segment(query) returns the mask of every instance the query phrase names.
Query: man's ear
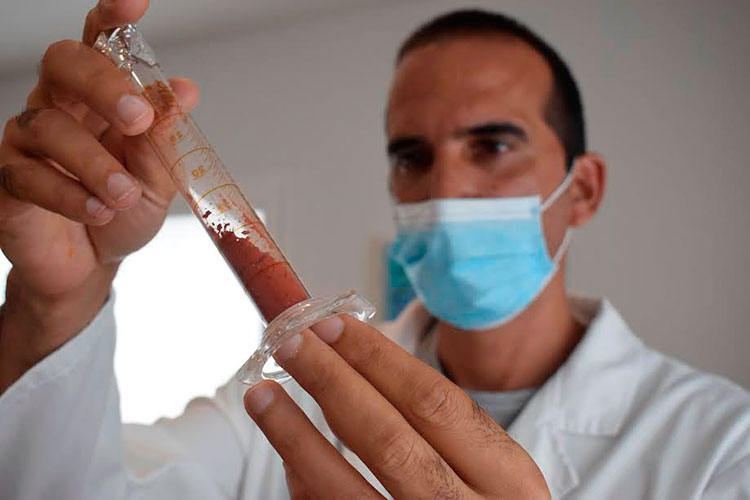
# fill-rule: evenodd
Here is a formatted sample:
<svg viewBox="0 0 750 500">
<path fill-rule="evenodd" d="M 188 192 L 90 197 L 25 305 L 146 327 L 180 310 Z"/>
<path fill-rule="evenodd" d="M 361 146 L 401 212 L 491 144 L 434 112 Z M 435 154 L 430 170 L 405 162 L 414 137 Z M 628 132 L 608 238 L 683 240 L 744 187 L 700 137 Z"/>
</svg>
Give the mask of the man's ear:
<svg viewBox="0 0 750 500">
<path fill-rule="evenodd" d="M 574 170 L 572 183 L 570 189 L 571 211 L 570 227 L 580 227 L 586 224 L 598 211 L 605 192 L 607 176 L 607 168 L 604 158 L 598 154 L 591 151 L 577 157 L 572 166 Z"/>
</svg>

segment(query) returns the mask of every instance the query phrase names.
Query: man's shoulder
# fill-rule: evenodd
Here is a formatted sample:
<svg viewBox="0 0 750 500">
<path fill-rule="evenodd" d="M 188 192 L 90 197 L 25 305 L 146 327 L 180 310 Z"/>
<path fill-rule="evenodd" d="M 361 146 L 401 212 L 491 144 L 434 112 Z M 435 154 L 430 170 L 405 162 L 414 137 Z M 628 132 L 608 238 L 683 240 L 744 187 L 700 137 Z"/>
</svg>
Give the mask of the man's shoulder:
<svg viewBox="0 0 750 500">
<path fill-rule="evenodd" d="M 704 409 L 713 413 L 720 411 L 735 411 L 750 418 L 750 394 L 741 386 L 725 377 L 698 369 L 682 361 L 648 347 L 644 346 L 644 360 L 648 369 L 644 371 L 639 386 L 639 393 L 644 400 L 650 400 L 651 404 L 680 404 L 684 408 Z"/>
<path fill-rule="evenodd" d="M 750 394 L 739 385 L 721 376 L 694 368 L 686 363 L 644 346 L 645 369 L 641 376 L 631 409 L 622 430 L 651 428 L 652 439 L 661 443 L 665 452 L 680 450 L 679 454 L 693 466 L 702 462 L 711 476 L 728 469 L 750 456 Z"/>
<path fill-rule="evenodd" d="M 750 457 L 750 394 L 737 384 L 721 376 L 706 372 L 651 348 L 643 343 L 607 301 L 603 301 L 593 319 L 591 332 L 598 338 L 589 339 L 592 361 L 600 370 L 601 375 L 594 384 L 599 395 L 607 394 L 601 385 L 607 385 L 614 399 L 623 402 L 611 405 L 622 413 L 611 418 L 619 420 L 617 432 L 613 433 L 612 454 L 621 458 L 625 455 L 637 457 L 636 469 L 646 468 L 656 477 L 660 477 L 677 488 L 685 488 L 689 491 L 701 491 L 725 477 L 733 478 Z"/>
<path fill-rule="evenodd" d="M 694 449 L 717 449 L 729 443 L 745 442 L 750 445 L 750 393 L 737 384 L 723 377 L 694 368 L 686 363 L 655 350 L 644 344 L 630 328 L 611 303 L 606 300 L 576 299 L 577 309 L 589 323 L 589 330 L 581 345 L 576 368 L 586 375 L 586 380 L 576 379 L 591 389 L 586 392 L 597 397 L 596 409 L 600 406 L 599 401 L 612 401 L 610 405 L 618 415 L 619 425 L 626 434 L 628 429 L 640 435 L 650 435 L 651 439 L 662 440 L 667 436 L 688 437 Z"/>
<path fill-rule="evenodd" d="M 679 401 L 684 406 L 714 408 L 741 409 L 746 413 L 750 412 L 750 393 L 739 385 L 721 376 L 701 370 L 646 345 L 630 327 L 611 303 L 605 299 L 595 299 L 575 298 L 578 313 L 590 324 L 589 333 L 593 338 L 588 340 L 589 345 L 586 360 L 594 359 L 599 368 L 612 369 L 622 377 L 633 378 L 628 384 L 636 387 L 636 405 L 654 405 L 675 404 Z"/>
<path fill-rule="evenodd" d="M 558 393 L 566 397 L 550 398 L 555 404 L 564 406 L 566 439 L 576 440 L 580 434 L 600 436 L 587 463 L 596 463 L 599 471 L 609 471 L 631 487 L 661 492 L 657 497 L 686 498 L 698 492 L 718 491 L 722 493 L 738 490 L 739 479 L 745 476 L 750 453 L 750 394 L 739 385 L 723 377 L 700 370 L 645 345 L 609 302 L 588 300 L 577 302 L 577 310 L 589 326 L 586 334 L 566 365 L 560 369 Z M 584 471 L 585 465 L 576 465 Z"/>
</svg>

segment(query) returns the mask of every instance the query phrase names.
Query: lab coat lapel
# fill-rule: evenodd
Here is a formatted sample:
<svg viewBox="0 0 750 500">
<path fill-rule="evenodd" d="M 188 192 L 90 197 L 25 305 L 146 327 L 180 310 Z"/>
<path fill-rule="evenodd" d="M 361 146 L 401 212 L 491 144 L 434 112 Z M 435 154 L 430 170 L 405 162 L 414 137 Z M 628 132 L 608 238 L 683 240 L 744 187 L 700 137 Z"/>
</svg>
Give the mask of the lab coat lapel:
<svg viewBox="0 0 750 500">
<path fill-rule="evenodd" d="M 509 434 L 530 453 L 544 474 L 554 498 L 560 498 L 577 486 L 580 478 L 570 445 L 575 442 L 576 436 L 611 437 L 619 433 L 632 405 L 639 381 L 644 350 L 642 343 L 634 336 L 615 309 L 605 300 L 600 302 L 575 298 L 572 302 L 578 317 L 589 326 L 585 335 L 568 359 L 540 389 L 508 430 Z"/>
<path fill-rule="evenodd" d="M 558 430 L 550 417 L 554 408 L 553 401 L 553 390 L 547 383 L 539 390 L 516 419 L 507 431 L 532 457 L 542 472 L 549 487 L 553 498 L 561 498 L 579 483 L 579 477 L 565 448 Z"/>
<path fill-rule="evenodd" d="M 573 299 L 573 306 L 578 314 L 589 326 L 584 336 L 568 359 L 549 380 L 554 408 L 554 424 L 560 431 L 593 436 L 614 436 L 618 434 L 631 407 L 643 372 L 646 349 L 642 343 L 631 331 L 614 307 L 606 299 L 599 302 L 583 299 Z"/>
</svg>

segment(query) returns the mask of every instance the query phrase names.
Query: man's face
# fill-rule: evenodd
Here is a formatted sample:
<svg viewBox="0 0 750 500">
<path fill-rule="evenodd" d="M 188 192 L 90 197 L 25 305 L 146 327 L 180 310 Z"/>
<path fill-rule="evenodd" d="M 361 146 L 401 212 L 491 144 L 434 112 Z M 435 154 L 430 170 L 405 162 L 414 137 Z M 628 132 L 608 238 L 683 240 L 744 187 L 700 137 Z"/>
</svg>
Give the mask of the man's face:
<svg viewBox="0 0 750 500">
<path fill-rule="evenodd" d="M 524 43 L 510 37 L 489 36 L 456 38 L 434 42 L 409 52 L 396 68 L 387 111 L 387 130 L 391 165 L 390 184 L 393 197 L 398 204 L 442 198 L 526 196 L 540 194 L 546 198 L 565 177 L 565 153 L 562 144 L 544 119 L 545 109 L 553 81 L 551 71 L 542 56 Z M 567 226 L 568 200 L 563 196 L 545 215 L 545 228 L 551 249 L 556 248 Z"/>
</svg>

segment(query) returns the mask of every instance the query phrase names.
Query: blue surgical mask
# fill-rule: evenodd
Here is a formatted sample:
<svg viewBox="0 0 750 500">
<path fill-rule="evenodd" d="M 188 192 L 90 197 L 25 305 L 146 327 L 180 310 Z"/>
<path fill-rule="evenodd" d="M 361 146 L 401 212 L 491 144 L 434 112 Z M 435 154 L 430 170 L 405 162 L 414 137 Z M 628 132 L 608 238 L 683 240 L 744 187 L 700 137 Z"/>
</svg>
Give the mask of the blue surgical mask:
<svg viewBox="0 0 750 500">
<path fill-rule="evenodd" d="M 510 321 L 524 311 L 541 293 L 558 270 L 559 261 L 570 241 L 570 228 L 553 258 L 549 255 L 540 216 L 569 186 L 573 175 L 569 175 L 543 203 L 540 196 L 467 199 L 439 199 L 416 203 L 397 205 L 395 210 L 398 236 L 390 250 L 391 257 L 402 266 L 418 297 L 432 315 L 464 330 L 483 330 L 497 327 Z"/>
</svg>

